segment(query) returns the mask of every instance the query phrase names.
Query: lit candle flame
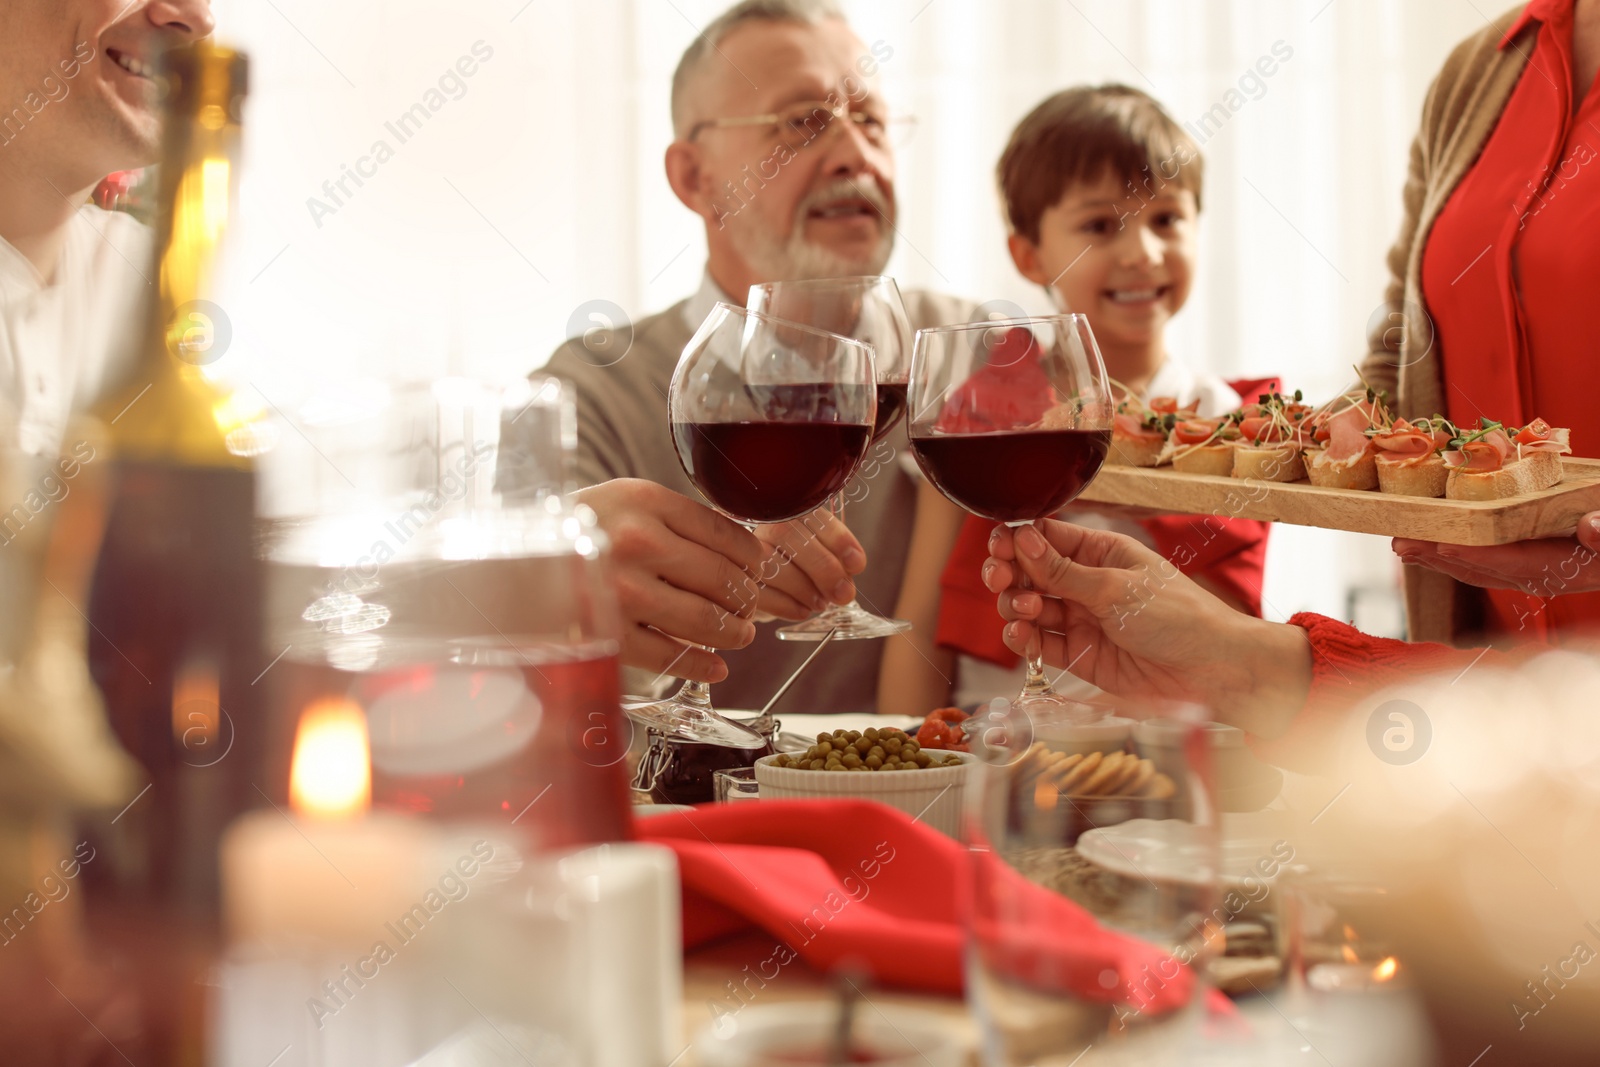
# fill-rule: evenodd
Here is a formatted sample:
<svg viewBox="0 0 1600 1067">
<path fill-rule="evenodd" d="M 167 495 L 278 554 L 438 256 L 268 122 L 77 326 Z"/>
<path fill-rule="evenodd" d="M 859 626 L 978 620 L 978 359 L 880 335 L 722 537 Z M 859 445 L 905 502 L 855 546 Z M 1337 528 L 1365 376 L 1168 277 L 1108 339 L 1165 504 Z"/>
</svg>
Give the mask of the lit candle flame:
<svg viewBox="0 0 1600 1067">
<path fill-rule="evenodd" d="M 291 767 L 290 802 L 296 812 L 317 818 L 334 819 L 351 817 L 365 812 L 370 805 L 371 787 L 369 744 L 365 715 L 359 705 L 345 699 L 325 699 L 312 704 L 302 714 L 298 725 Z"/>
<path fill-rule="evenodd" d="M 1372 972 L 1373 979 L 1378 982 L 1386 982 L 1394 976 L 1398 969 L 1398 963 L 1395 957 L 1388 956 L 1375 966 Z"/>
<path fill-rule="evenodd" d="M 1353 964 L 1359 962 L 1359 957 L 1352 947 L 1348 945 L 1340 945 L 1341 955 L 1345 962 Z"/>
</svg>

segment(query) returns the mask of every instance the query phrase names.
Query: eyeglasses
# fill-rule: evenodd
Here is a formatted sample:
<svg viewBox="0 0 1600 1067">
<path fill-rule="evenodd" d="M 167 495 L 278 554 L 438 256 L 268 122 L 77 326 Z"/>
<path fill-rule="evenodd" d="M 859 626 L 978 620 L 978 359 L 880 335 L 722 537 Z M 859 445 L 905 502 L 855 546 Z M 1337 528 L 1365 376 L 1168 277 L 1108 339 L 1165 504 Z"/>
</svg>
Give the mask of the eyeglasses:
<svg viewBox="0 0 1600 1067">
<path fill-rule="evenodd" d="M 835 119 L 848 119 L 861 131 L 869 143 L 881 147 L 902 136 L 916 125 L 914 117 L 908 115 L 890 116 L 881 111 L 853 111 L 846 102 L 811 101 L 797 104 L 778 112 L 747 116 L 727 117 L 701 121 L 689 129 L 686 140 L 693 141 L 702 130 L 732 128 L 768 128 L 791 149 L 804 148 L 836 127 Z"/>
</svg>

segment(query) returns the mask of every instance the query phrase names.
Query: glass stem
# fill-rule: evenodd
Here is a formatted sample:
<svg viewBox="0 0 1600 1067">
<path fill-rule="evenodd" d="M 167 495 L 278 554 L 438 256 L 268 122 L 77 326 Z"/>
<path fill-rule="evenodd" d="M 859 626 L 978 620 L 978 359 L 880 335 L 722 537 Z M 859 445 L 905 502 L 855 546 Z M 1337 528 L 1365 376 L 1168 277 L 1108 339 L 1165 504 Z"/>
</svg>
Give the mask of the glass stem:
<svg viewBox="0 0 1600 1067">
<path fill-rule="evenodd" d="M 1053 690 L 1044 673 L 1042 646 L 1042 634 L 1035 625 L 1026 644 L 1025 653 L 1027 673 L 1023 691 L 1025 695 L 1030 696 L 1051 694 Z M 1021 584 L 1023 588 L 1032 588 L 1026 577 Z"/>
<path fill-rule="evenodd" d="M 698 711 L 708 713 L 712 712 L 709 683 L 696 680 L 685 680 L 677 694 L 675 699 L 682 704 L 687 705 Z M 698 645 L 703 651 L 714 652 L 710 647 Z"/>
<path fill-rule="evenodd" d="M 1045 677 L 1043 657 L 1043 636 L 1041 628 L 1035 624 L 1031 629 L 1030 635 L 1025 647 L 1026 677 L 1022 696 L 1053 695 L 1053 688 Z M 1019 565 L 1020 587 L 1024 589 L 1033 589 L 1031 581 L 1026 575 L 1022 574 Z M 1015 529 L 1032 523 L 1007 524 Z"/>
<path fill-rule="evenodd" d="M 827 615 L 860 612 L 857 598 L 853 598 L 847 605 L 831 605 L 823 610 L 823 614 Z M 843 524 L 846 501 L 846 491 L 842 489 L 836 494 L 833 510 L 835 518 Z"/>
</svg>

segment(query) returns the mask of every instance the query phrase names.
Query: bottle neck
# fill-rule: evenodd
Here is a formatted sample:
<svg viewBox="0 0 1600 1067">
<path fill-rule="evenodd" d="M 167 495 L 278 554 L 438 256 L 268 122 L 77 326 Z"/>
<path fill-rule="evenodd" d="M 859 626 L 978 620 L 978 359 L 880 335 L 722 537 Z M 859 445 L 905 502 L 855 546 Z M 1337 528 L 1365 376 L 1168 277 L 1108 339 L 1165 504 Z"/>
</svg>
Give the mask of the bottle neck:
<svg viewBox="0 0 1600 1067">
<path fill-rule="evenodd" d="M 154 283 L 139 353 L 125 389 L 114 399 L 112 438 L 123 457 L 206 467 L 250 467 L 250 461 L 230 445 L 229 434 L 241 428 L 237 403 L 207 369 L 225 354 L 231 340 L 231 324 L 225 309 L 216 302 L 219 262 L 235 212 L 240 131 L 232 65 L 242 61 L 233 53 L 205 45 L 195 48 L 174 71 L 175 85 L 166 113 L 156 249 L 150 278 Z"/>
</svg>

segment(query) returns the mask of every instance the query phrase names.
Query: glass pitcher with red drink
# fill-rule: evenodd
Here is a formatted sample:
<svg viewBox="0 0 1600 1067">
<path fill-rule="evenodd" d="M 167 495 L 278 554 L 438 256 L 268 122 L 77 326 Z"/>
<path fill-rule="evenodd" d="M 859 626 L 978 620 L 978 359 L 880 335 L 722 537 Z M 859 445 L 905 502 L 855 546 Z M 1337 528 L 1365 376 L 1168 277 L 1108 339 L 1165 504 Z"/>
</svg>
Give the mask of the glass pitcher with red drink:
<svg viewBox="0 0 1600 1067">
<path fill-rule="evenodd" d="M 317 478 L 281 487 L 304 517 L 278 522 L 270 550 L 268 619 L 283 661 L 270 671 L 275 706 L 294 710 L 331 697 L 356 701 L 366 712 L 371 746 L 373 806 L 432 818 L 510 826 L 537 850 L 628 837 L 630 803 L 624 761 L 633 728 L 621 712 L 618 661 L 619 616 L 602 570 L 603 538 L 586 509 L 572 506 L 566 493 L 575 420 L 569 391 L 556 379 L 538 378 L 503 385 L 459 378 L 394 389 L 371 385 L 308 406 L 317 416 L 307 430 L 308 466 L 325 468 Z"/>
</svg>

